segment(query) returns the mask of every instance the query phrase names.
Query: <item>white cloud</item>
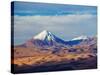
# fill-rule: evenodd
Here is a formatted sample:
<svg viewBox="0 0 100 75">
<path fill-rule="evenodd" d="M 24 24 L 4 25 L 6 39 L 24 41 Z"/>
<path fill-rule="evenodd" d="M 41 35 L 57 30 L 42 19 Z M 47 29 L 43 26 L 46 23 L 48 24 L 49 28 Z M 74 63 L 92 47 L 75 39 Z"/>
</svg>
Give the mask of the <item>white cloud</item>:
<svg viewBox="0 0 100 75">
<path fill-rule="evenodd" d="M 58 16 L 38 16 L 40 15 L 32 16 L 14 16 L 14 22 L 15 36 L 18 37 L 23 37 L 23 33 L 24 34 L 30 37 L 35 35 L 36 33 L 40 32 L 45 29 L 46 29 L 54 33 L 59 36 L 63 37 L 63 38 L 67 37 L 65 38 L 69 38 L 76 35 L 77 37 L 77 35 L 81 35 L 82 33 L 82 35 L 86 34 L 87 35 L 91 35 L 96 33 L 96 29 L 97 19 L 96 15 L 86 14 L 80 14 L 82 15 L 76 14 L 78 15 L 64 15 L 60 16 L 62 15 Z"/>
</svg>

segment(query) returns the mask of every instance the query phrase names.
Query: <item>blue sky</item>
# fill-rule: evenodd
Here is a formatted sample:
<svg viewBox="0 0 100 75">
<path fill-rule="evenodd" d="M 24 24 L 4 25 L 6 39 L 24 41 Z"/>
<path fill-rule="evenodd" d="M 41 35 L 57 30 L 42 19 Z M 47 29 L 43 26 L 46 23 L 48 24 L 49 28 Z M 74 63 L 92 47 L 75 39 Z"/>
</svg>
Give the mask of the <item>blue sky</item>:
<svg viewBox="0 0 100 75">
<path fill-rule="evenodd" d="M 68 5 L 62 4 L 58 5 L 60 4 L 50 4 L 46 3 L 48 4 L 42 3 L 32 3 L 28 2 L 30 3 L 26 2 L 16 2 L 14 3 L 14 7 L 15 11 L 14 9 L 14 15 L 26 16 L 29 15 L 61 15 L 76 14 L 97 14 L 96 9 L 98 9 L 94 6 L 95 7 L 91 6 L 93 7 L 89 6 L 84 6 L 76 5 L 78 6 L 72 5 Z"/>
<path fill-rule="evenodd" d="M 97 7 L 93 6 L 86 6 L 72 5 L 54 4 L 38 3 L 18 2 L 14 2 L 14 7 L 12 4 L 12 8 L 14 8 L 14 12 L 12 12 L 12 16 L 14 16 L 14 44 L 19 44 L 23 43 L 27 40 L 31 38 L 37 34 L 44 30 L 47 30 L 53 33 L 57 36 L 65 40 L 69 40 L 75 37 L 77 37 L 83 35 L 89 36 L 93 36 L 97 35 Z"/>
</svg>

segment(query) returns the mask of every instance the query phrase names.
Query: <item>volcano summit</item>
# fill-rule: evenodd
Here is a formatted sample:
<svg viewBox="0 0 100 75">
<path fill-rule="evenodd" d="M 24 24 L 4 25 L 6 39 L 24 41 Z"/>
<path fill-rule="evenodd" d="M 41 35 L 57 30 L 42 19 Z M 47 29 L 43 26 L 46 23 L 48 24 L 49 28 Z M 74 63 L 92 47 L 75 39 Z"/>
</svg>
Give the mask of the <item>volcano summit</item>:
<svg viewBox="0 0 100 75">
<path fill-rule="evenodd" d="M 35 46 L 40 47 L 46 47 L 55 46 L 62 45 L 66 45 L 66 42 L 53 34 L 50 32 L 46 30 L 44 30 L 38 34 L 31 39 L 29 40 L 25 43 L 24 42 L 24 46 L 29 47 Z"/>
</svg>

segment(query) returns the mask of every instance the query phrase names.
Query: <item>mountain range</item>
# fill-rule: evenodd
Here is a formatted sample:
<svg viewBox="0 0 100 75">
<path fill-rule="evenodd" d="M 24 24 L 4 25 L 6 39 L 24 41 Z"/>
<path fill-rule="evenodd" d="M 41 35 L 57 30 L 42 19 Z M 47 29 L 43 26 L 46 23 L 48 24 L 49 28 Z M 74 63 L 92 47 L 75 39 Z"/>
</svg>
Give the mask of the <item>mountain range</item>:
<svg viewBox="0 0 100 75">
<path fill-rule="evenodd" d="M 58 47 L 56 46 L 62 47 L 71 46 L 83 44 L 86 45 L 91 45 L 96 43 L 96 37 L 93 37 L 81 36 L 71 39 L 73 40 L 66 41 L 58 37 L 52 33 L 46 30 L 44 30 L 38 34 L 27 41 L 23 44 L 22 45 L 18 45 L 18 46 L 25 47 L 37 47 L 41 48 L 54 47 Z"/>
</svg>

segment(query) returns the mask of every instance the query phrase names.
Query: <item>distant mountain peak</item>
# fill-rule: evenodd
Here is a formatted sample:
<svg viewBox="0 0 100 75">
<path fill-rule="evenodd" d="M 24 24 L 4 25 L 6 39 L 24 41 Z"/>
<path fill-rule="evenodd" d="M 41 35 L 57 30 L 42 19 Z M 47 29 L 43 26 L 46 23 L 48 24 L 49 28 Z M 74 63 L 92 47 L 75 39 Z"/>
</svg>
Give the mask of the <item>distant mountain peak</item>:
<svg viewBox="0 0 100 75">
<path fill-rule="evenodd" d="M 63 44 L 65 44 L 65 41 L 56 36 L 50 32 L 46 30 L 44 30 L 32 38 L 31 42 L 32 40 L 32 44 L 33 43 L 36 45 L 42 46 L 40 45 L 45 46 L 52 46 L 60 44 L 58 45 Z"/>
<path fill-rule="evenodd" d="M 49 31 L 45 30 L 44 30 L 37 35 L 33 37 L 34 39 L 43 40 L 44 40 L 49 33 Z"/>
<path fill-rule="evenodd" d="M 50 32 L 46 30 L 44 30 L 38 34 L 37 35 L 33 37 L 33 39 L 37 40 L 41 40 L 44 41 L 42 40 L 51 41 L 56 41 L 58 38 L 59 37 L 57 37 L 53 34 Z M 59 39 L 60 39 L 61 38 L 59 38 Z"/>
<path fill-rule="evenodd" d="M 83 40 L 88 39 L 88 37 L 83 35 L 72 39 L 73 40 Z"/>
</svg>

